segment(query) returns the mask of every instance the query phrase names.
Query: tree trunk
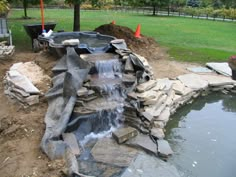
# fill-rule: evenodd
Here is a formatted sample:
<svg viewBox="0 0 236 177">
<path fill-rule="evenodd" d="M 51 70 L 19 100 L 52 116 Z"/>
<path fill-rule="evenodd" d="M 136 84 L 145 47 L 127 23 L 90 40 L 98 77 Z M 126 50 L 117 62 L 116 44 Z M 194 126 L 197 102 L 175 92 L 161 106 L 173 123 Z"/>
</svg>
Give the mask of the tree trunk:
<svg viewBox="0 0 236 177">
<path fill-rule="evenodd" d="M 79 4 L 75 4 L 74 7 L 74 20 L 73 31 L 80 31 L 80 4 L 78 3 Z"/>
<path fill-rule="evenodd" d="M 153 15 L 156 15 L 156 6 L 154 4 L 153 9 Z"/>
<path fill-rule="evenodd" d="M 23 0 L 23 4 L 24 12 L 24 17 L 27 18 L 28 17 L 27 14 L 27 0 Z"/>
</svg>

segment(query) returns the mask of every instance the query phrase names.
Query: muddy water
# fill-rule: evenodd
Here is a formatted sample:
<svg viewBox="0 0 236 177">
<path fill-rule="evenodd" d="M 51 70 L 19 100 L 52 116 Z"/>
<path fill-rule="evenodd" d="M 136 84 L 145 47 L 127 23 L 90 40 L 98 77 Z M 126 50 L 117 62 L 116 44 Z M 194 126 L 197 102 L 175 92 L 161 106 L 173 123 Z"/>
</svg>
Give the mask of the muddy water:
<svg viewBox="0 0 236 177">
<path fill-rule="evenodd" d="M 172 120 L 168 123 L 166 135 L 175 153 L 169 160 L 169 162 L 175 165 L 182 173 L 183 177 L 236 177 L 236 101 L 236 95 L 225 95 L 216 93 L 207 96 L 199 98 L 192 104 L 188 105 L 177 111 L 177 113 L 172 116 Z"/>
</svg>

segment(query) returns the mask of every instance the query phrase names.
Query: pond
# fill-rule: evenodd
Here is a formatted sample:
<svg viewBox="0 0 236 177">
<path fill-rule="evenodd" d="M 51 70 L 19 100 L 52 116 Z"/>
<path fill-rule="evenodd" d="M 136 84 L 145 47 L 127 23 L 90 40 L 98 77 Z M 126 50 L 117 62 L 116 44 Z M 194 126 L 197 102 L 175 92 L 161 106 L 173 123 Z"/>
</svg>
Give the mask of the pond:
<svg viewBox="0 0 236 177">
<path fill-rule="evenodd" d="M 177 113 L 172 116 L 166 128 L 166 137 L 175 153 L 168 161 L 177 167 L 183 177 L 236 177 L 236 167 L 235 169 L 236 160 L 236 95 L 227 95 L 219 93 L 213 93 L 207 96 L 199 98 L 189 105 L 185 106 L 177 111 Z"/>
</svg>

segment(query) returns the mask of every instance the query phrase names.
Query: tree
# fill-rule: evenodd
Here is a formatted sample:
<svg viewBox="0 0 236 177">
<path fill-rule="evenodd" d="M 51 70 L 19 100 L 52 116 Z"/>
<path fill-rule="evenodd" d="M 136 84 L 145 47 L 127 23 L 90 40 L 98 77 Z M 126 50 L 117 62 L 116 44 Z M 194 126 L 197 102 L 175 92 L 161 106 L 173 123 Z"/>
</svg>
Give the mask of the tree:
<svg viewBox="0 0 236 177">
<path fill-rule="evenodd" d="M 40 3 L 40 0 L 20 0 L 21 3 L 22 3 L 24 10 L 24 16 L 23 17 L 27 19 L 28 18 L 29 18 L 27 13 L 27 9 L 29 4 L 34 5 L 36 5 Z M 17 3 L 19 0 L 7 0 L 12 3 Z M 44 0 L 45 3 L 47 3 L 51 1 L 52 0 Z"/>
<path fill-rule="evenodd" d="M 187 6 L 196 7 L 200 7 L 201 2 L 199 1 L 201 0 L 187 0 Z"/>
<path fill-rule="evenodd" d="M 74 16 L 73 31 L 80 31 L 80 6 L 83 2 L 87 1 L 85 2 L 90 2 L 93 7 L 98 6 L 100 7 L 103 3 L 102 0 L 86 0 L 88 1 L 84 0 L 65 0 L 66 3 L 71 4 L 74 6 Z"/>
</svg>

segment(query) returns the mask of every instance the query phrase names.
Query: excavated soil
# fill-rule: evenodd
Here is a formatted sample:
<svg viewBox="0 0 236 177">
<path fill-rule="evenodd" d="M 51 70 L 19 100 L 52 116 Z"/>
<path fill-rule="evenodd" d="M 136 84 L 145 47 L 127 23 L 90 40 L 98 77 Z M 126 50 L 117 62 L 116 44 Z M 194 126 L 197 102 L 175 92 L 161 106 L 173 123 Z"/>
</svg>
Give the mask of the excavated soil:
<svg viewBox="0 0 236 177">
<path fill-rule="evenodd" d="M 38 176 L 43 177 L 50 177 L 63 176 L 64 167 L 65 165 L 63 161 L 59 160 L 51 162 L 40 150 L 40 142 L 45 129 L 44 118 L 47 108 L 47 102 L 43 95 L 40 99 L 40 103 L 32 107 L 25 108 L 11 100 L 7 98 L 4 94 L 3 84 L 0 84 L 0 177 L 34 177 Z M 165 49 L 161 49 L 155 42 L 154 39 L 143 36 L 139 39 L 133 37 L 134 32 L 127 28 L 114 25 L 103 25 L 95 30 L 105 34 L 113 35 L 117 37 L 125 39 L 130 49 L 141 55 L 145 56 L 148 60 L 153 68 L 155 74 L 157 78 L 168 77 L 174 77 L 187 72 L 185 68 L 190 65 L 186 63 L 180 63 L 168 60 L 168 56 Z M 6 72 L 12 64 L 19 62 L 35 61 L 38 65 L 42 67 L 47 75 L 52 76 L 51 69 L 58 60 L 44 52 L 39 53 L 25 52 L 17 52 L 11 59 L 5 60 L 0 60 L 0 77 L 2 81 Z M 43 90 L 48 90 L 50 83 L 46 82 L 39 86 Z"/>
</svg>

